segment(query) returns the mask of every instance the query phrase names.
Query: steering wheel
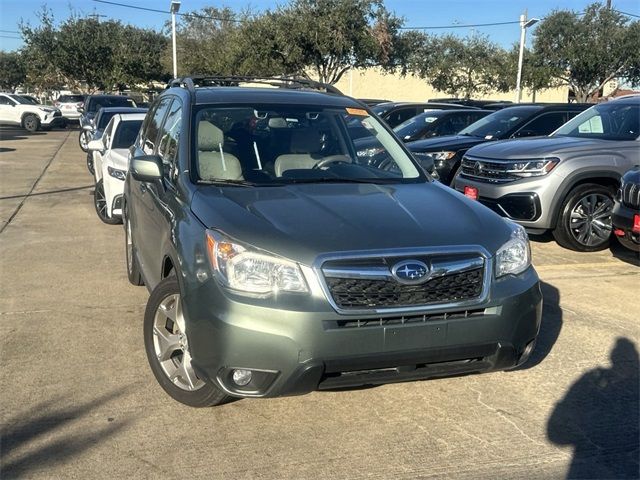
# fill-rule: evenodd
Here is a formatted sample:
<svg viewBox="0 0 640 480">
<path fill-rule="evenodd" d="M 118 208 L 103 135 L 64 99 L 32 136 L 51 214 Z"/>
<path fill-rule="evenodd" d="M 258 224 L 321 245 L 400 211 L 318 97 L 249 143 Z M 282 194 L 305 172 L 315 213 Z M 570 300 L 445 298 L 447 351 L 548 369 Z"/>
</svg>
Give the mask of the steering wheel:
<svg viewBox="0 0 640 480">
<path fill-rule="evenodd" d="M 352 163 L 351 158 L 345 155 L 333 155 L 325 158 L 320 161 L 311 168 L 316 170 L 324 168 L 334 163 Z"/>
</svg>

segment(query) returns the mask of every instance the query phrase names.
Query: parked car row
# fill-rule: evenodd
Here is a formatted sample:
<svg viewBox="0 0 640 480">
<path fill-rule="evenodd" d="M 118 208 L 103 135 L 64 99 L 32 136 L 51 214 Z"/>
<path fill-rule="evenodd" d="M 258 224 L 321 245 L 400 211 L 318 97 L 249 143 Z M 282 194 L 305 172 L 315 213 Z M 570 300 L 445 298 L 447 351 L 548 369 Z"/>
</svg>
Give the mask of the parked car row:
<svg viewBox="0 0 640 480">
<path fill-rule="evenodd" d="M 30 132 L 35 132 L 41 129 L 50 129 L 56 127 L 63 127 L 65 123 L 63 116 L 59 109 L 44 105 L 33 103 L 35 99 L 25 98 L 21 95 L 0 92 L 0 125 L 7 125 L 20 127 L 25 129 Z"/>
</svg>

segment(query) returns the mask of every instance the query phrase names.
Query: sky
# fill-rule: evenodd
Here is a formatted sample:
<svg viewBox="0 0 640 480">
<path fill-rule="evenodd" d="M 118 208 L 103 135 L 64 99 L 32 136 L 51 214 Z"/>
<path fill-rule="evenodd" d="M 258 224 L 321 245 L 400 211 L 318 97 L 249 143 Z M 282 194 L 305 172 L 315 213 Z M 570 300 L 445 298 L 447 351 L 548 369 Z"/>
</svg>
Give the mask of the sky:
<svg viewBox="0 0 640 480">
<path fill-rule="evenodd" d="M 527 9 L 529 18 L 541 18 L 556 9 L 582 10 L 594 0 L 448 0 L 385 0 L 385 7 L 405 19 L 405 27 L 439 26 L 518 21 L 520 15 Z M 96 14 L 105 15 L 99 19 L 116 19 L 139 27 L 161 29 L 169 18 L 169 14 L 140 11 L 124 7 L 99 3 L 93 0 L 0 0 L 0 50 L 14 50 L 20 48 L 22 42 L 19 37 L 18 26 L 21 21 L 37 24 L 36 13 L 45 5 L 52 11 L 56 22 L 67 18 L 72 11 L 82 15 Z M 426 30 L 432 33 L 455 33 L 462 36 L 472 33 L 480 33 L 488 35 L 490 39 L 504 47 L 508 47 L 519 41 L 519 26 L 515 24 L 486 27 Z M 220 1 L 216 0 L 181 0 L 181 12 L 196 11 L 205 6 L 228 7 L 238 11 L 248 7 L 255 11 L 271 9 L 287 1 L 250 0 Z M 112 0 L 119 3 L 169 11 L 170 0 Z M 640 0 L 613 0 L 613 8 L 636 15 L 640 15 Z"/>
</svg>

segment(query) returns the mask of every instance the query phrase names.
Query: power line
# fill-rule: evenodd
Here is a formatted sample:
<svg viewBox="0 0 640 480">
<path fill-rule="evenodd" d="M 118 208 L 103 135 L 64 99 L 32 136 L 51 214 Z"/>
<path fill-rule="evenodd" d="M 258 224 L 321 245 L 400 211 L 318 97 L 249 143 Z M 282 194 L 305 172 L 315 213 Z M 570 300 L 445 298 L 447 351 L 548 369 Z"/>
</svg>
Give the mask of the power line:
<svg viewBox="0 0 640 480">
<path fill-rule="evenodd" d="M 1 33 L 18 34 L 22 33 L 18 31 L 5 30 L 0 30 Z"/>
<path fill-rule="evenodd" d="M 97 3 L 107 4 L 112 5 L 124 7 L 133 9 L 153 12 L 167 14 L 171 14 L 171 12 L 163 10 L 137 6 L 120 3 L 104 0 L 91 0 Z M 209 16 L 191 13 L 183 13 L 177 12 L 176 15 L 187 17 L 224 21 L 239 23 L 245 23 L 244 20 L 228 18 L 220 17 Z"/>
<path fill-rule="evenodd" d="M 477 24 L 466 24 L 462 25 L 458 24 L 449 25 L 429 26 L 403 27 L 398 28 L 401 30 L 415 30 L 438 29 L 444 29 L 465 28 L 476 27 L 495 26 L 515 24 L 519 24 L 521 22 L 520 21 L 512 21 L 500 22 Z"/>
<path fill-rule="evenodd" d="M 614 9 L 612 10 L 616 12 L 618 12 L 617 13 L 632 17 L 639 18 L 640 18 L 640 15 L 630 13 Z"/>
<path fill-rule="evenodd" d="M 13 36 L 5 35 L 0 35 L 0 39 L 1 38 L 11 39 L 22 40 L 22 37 Z"/>
</svg>

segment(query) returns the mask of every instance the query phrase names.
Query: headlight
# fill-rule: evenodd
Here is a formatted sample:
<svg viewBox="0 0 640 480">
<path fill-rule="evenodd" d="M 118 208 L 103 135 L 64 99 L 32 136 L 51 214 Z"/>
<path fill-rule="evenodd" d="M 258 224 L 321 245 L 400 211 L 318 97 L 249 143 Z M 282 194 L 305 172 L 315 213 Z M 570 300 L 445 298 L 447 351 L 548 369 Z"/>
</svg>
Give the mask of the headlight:
<svg viewBox="0 0 640 480">
<path fill-rule="evenodd" d="M 126 171 L 121 170 L 112 168 L 113 167 L 108 166 L 107 168 L 109 176 L 116 178 L 116 179 L 124 181 L 126 177 Z"/>
<path fill-rule="evenodd" d="M 514 223 L 510 222 L 513 226 L 513 231 L 510 240 L 503 245 L 496 253 L 496 277 L 500 277 L 509 274 L 515 275 L 523 272 L 530 266 L 531 260 L 530 247 L 528 237 L 523 227 Z"/>
<path fill-rule="evenodd" d="M 513 176 L 526 178 L 529 177 L 534 177 L 543 176 L 547 174 L 558 164 L 559 160 L 558 158 L 547 158 L 547 159 L 516 161 L 518 162 L 509 162 L 506 167 L 507 169 L 505 172 Z"/>
<path fill-rule="evenodd" d="M 440 161 L 444 161 L 448 160 L 452 158 L 456 155 L 456 151 L 441 151 L 439 152 L 432 152 L 431 155 L 434 159 L 435 160 Z"/>
<path fill-rule="evenodd" d="M 206 230 L 207 248 L 211 265 L 218 275 L 222 283 L 229 288 L 243 293 L 262 295 L 274 294 L 281 291 L 299 293 L 308 292 L 308 288 L 298 264 L 293 262 L 236 242 L 216 231 Z"/>
<path fill-rule="evenodd" d="M 54 112 L 55 110 L 51 108 L 39 107 L 40 110 L 44 112 L 49 113 Z"/>
</svg>

